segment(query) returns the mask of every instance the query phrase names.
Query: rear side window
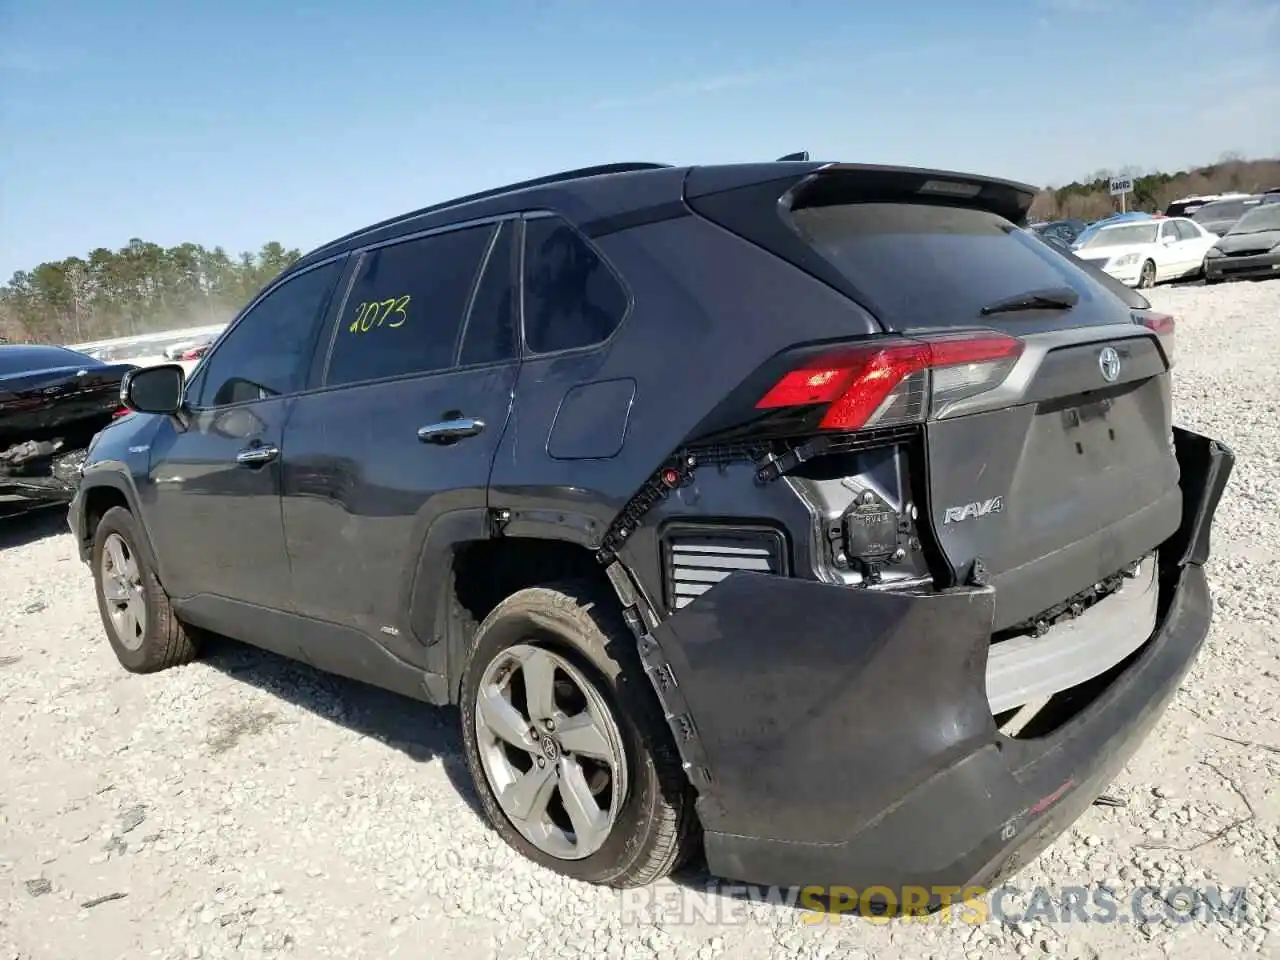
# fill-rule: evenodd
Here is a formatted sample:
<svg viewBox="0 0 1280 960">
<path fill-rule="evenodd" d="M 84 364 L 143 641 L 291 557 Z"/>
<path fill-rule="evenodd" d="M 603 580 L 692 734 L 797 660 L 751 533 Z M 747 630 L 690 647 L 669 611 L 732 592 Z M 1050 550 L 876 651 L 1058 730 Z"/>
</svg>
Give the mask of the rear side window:
<svg viewBox="0 0 1280 960">
<path fill-rule="evenodd" d="M 1194 225 L 1190 221 L 1184 220 L 1175 221 L 1175 226 L 1181 239 L 1188 240 L 1198 239 L 1201 235 Z"/>
<path fill-rule="evenodd" d="M 1080 295 L 1077 311 L 1099 301 L 1117 307 L 1113 292 L 1070 258 L 995 215 L 984 211 L 920 203 L 868 203 L 801 208 L 790 214 L 800 235 L 847 277 L 866 299 L 868 308 L 896 327 L 981 324 L 981 307 L 1037 289 L 1070 286 Z"/>
<path fill-rule="evenodd" d="M 525 340 L 530 350 L 536 353 L 546 353 L 590 346 L 606 340 L 623 320 L 628 306 L 628 296 L 617 277 L 596 251 L 562 219 L 553 216 L 529 220 L 526 224 L 523 284 L 523 311 Z"/>
<path fill-rule="evenodd" d="M 493 235 L 493 225 L 457 230 L 370 250 L 362 260 L 334 336 L 326 383 L 331 386 L 415 373 L 429 373 L 452 368 L 457 340 L 481 261 Z"/>
</svg>

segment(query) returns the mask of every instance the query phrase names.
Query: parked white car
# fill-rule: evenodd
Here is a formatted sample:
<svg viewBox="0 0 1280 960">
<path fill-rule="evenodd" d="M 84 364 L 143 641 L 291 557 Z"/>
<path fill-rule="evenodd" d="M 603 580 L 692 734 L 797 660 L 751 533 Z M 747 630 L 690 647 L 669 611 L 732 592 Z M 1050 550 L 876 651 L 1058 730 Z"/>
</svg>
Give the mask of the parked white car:
<svg viewBox="0 0 1280 960">
<path fill-rule="evenodd" d="M 1203 275 L 1205 256 L 1219 238 L 1190 219 L 1178 217 L 1123 222 L 1102 228 L 1074 251 L 1074 255 L 1097 266 L 1116 279 L 1132 287 L 1149 288 L 1159 282 Z"/>
</svg>

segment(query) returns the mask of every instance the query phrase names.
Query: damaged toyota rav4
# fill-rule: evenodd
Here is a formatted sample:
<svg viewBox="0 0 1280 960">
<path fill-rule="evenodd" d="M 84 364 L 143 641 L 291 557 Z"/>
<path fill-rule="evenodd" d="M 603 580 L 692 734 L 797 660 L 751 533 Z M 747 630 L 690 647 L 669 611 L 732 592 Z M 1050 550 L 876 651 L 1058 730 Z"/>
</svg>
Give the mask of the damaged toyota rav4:
<svg viewBox="0 0 1280 960">
<path fill-rule="evenodd" d="M 506 841 L 532 860 L 580 880 L 620 887 L 651 883 L 700 851 L 714 875 L 763 884 L 940 887 L 990 884 L 1034 858 L 1098 796 L 1159 719 L 1208 634 L 1212 612 L 1205 572 L 1213 517 L 1234 460 L 1226 446 L 1173 425 L 1174 320 L 1096 271 L 1020 230 L 1035 190 L 1023 184 L 953 172 L 785 159 L 774 163 L 682 167 L 637 163 L 583 169 L 494 189 L 374 224 L 312 251 L 268 285 L 228 327 L 190 378 L 170 364 L 129 373 L 121 397 L 137 414 L 100 432 L 68 516 L 94 580 L 106 635 L 125 669 L 148 672 L 191 660 L 208 631 L 432 704 L 459 706 L 463 749 L 487 818 Z"/>
</svg>

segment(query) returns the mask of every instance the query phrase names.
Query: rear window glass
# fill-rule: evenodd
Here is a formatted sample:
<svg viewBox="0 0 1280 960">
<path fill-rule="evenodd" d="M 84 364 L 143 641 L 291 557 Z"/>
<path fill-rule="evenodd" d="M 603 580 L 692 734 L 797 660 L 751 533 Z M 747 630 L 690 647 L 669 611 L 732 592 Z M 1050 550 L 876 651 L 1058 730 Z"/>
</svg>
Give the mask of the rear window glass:
<svg viewBox="0 0 1280 960">
<path fill-rule="evenodd" d="M 524 328 L 527 345 L 533 353 L 545 353 L 586 347 L 605 341 L 624 319 L 629 303 L 628 295 L 608 265 L 566 222 L 556 217 L 544 217 L 528 221 L 525 232 L 526 240 L 524 267 Z"/>
<path fill-rule="evenodd" d="M 1092 303 L 1105 303 L 1110 310 L 1118 306 L 1114 292 L 1070 258 L 998 216 L 978 210 L 914 203 L 862 203 L 798 209 L 791 214 L 800 234 L 840 270 L 868 301 L 865 306 L 896 327 L 982 324 L 981 307 L 1003 299 L 1038 289 L 1069 286 L 1080 295 L 1077 311 Z"/>
</svg>

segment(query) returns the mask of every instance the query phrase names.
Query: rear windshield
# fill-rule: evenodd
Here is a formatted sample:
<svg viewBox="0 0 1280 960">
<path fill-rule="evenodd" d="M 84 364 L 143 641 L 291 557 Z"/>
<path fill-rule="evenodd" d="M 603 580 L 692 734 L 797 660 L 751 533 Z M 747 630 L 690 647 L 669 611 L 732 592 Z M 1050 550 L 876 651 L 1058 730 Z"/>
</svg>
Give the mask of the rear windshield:
<svg viewBox="0 0 1280 960">
<path fill-rule="evenodd" d="M 85 355 L 62 347 L 35 345 L 13 345 L 0 348 L 0 376 L 74 365 L 97 366 L 97 361 Z"/>
<path fill-rule="evenodd" d="M 1076 311 L 1093 304 L 1111 310 L 1121 307 L 1114 290 L 1073 259 L 998 216 L 983 211 L 917 203 L 858 203 L 798 209 L 791 214 L 799 233 L 870 299 L 866 306 L 892 325 L 982 325 L 981 307 L 1032 290 L 1070 286 L 1081 296 Z"/>
</svg>

